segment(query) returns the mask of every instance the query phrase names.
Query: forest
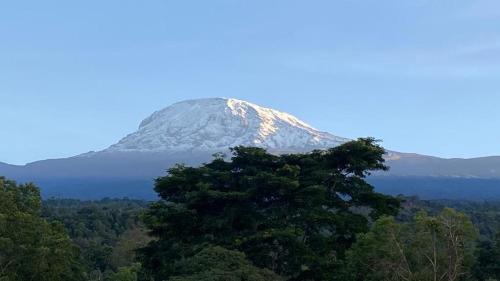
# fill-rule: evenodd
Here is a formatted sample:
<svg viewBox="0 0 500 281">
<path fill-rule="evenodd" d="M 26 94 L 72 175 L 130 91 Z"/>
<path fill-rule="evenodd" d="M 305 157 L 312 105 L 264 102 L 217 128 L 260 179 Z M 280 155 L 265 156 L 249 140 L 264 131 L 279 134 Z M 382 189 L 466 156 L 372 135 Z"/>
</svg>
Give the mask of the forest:
<svg viewBox="0 0 500 281">
<path fill-rule="evenodd" d="M 126 199 L 105 199 L 98 201 L 83 201 L 67 199 L 51 199 L 42 201 L 39 188 L 32 184 L 19 184 L 5 178 L 0 178 L 0 281 L 138 281 L 192 281 L 328 280 L 349 281 L 406 280 L 410 281 L 441 280 L 451 281 L 458 280 L 482 281 L 500 280 L 500 202 L 421 200 L 415 197 L 391 196 L 377 193 L 365 178 L 373 172 L 387 170 L 383 158 L 385 151 L 374 139 L 360 139 L 330 149 L 301 154 L 272 155 L 263 149 L 251 147 L 233 147 L 231 158 L 219 154 L 210 162 L 197 167 L 178 165 L 156 180 L 155 187 L 160 199 L 154 202 Z"/>
</svg>

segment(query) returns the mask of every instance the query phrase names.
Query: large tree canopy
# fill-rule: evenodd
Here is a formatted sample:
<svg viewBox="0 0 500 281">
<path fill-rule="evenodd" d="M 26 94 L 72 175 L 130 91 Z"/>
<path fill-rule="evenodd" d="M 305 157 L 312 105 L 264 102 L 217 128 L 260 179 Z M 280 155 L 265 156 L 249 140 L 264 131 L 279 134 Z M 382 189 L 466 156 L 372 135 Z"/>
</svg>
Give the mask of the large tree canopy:
<svg viewBox="0 0 500 281">
<path fill-rule="evenodd" d="M 328 150 L 317 150 L 310 153 L 283 155 L 273 155 L 260 148 L 238 147 L 232 149 L 233 155 L 230 162 L 220 155 L 211 162 L 198 167 L 177 166 L 169 170 L 168 175 L 157 179 L 155 188 L 162 199 L 151 206 L 144 219 L 156 239 L 140 252 L 145 274 L 157 280 L 166 280 L 179 272 L 179 261 L 192 257 L 211 245 L 242 252 L 256 266 L 271 270 L 289 280 L 330 280 L 334 278 L 338 261 L 354 241 L 356 233 L 368 231 L 369 221 L 384 215 L 394 215 L 399 207 L 399 201 L 391 197 L 376 193 L 364 179 L 371 171 L 387 169 L 383 157 L 385 151 L 372 139 L 359 139 Z"/>
</svg>

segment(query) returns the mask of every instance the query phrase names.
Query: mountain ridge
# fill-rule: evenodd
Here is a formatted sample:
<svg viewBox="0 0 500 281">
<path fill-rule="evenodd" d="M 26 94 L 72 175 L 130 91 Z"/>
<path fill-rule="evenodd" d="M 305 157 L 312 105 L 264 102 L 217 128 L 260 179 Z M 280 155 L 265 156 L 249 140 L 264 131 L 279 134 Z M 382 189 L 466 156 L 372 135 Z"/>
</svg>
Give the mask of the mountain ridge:
<svg viewBox="0 0 500 281">
<path fill-rule="evenodd" d="M 336 146 L 350 140 L 320 131 L 290 114 L 235 99 L 215 98 L 180 102 L 155 112 L 141 122 L 138 129 L 102 151 L 90 152 L 66 158 L 41 160 L 22 165 L 12 165 L 0 163 L 0 174 L 21 182 L 31 182 L 40 183 L 45 197 L 73 197 L 81 192 L 84 199 L 88 192 L 94 192 L 91 198 L 114 197 L 127 197 L 154 198 L 154 193 L 152 189 L 154 179 L 166 173 L 167 169 L 178 163 L 195 166 L 211 160 L 213 153 L 222 152 L 228 153 L 229 147 L 240 145 L 264 147 L 272 153 L 299 153 Z M 494 156 L 465 159 L 459 158 L 448 159 L 411 153 L 388 151 L 385 162 L 390 167 L 390 171 L 374 173 L 372 177 L 391 179 L 379 181 L 377 188 L 385 187 L 391 193 L 419 194 L 420 190 L 428 190 L 429 180 L 443 185 L 442 179 L 451 179 L 448 197 L 455 197 L 453 186 L 459 183 L 455 179 L 492 179 L 492 186 L 482 190 L 493 190 L 500 181 L 500 156 Z M 426 180 L 408 181 L 414 177 Z M 407 185 L 410 181 L 416 185 Z"/>
</svg>

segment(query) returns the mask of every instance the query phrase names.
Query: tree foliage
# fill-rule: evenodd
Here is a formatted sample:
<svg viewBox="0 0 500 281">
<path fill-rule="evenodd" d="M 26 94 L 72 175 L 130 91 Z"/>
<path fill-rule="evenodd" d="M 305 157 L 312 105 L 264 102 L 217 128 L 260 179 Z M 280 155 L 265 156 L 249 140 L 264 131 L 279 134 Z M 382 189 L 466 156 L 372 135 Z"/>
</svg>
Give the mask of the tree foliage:
<svg viewBox="0 0 500 281">
<path fill-rule="evenodd" d="M 324 151 L 319 150 L 304 154 L 273 155 L 260 148 L 234 147 L 231 161 L 227 161 L 222 157 L 217 157 L 211 162 L 198 167 L 188 167 L 180 165 L 170 169 L 167 176 L 157 179 L 155 188 L 162 200 L 152 205 L 145 216 L 145 221 L 155 239 L 141 251 L 140 259 L 143 263 L 144 273 L 156 280 L 166 280 L 175 274 L 177 261 L 193 257 L 209 245 L 214 245 L 244 253 L 255 266 L 268 269 L 290 280 L 330 280 L 335 276 L 338 260 L 343 258 L 345 252 L 355 240 L 355 234 L 368 231 L 370 220 L 385 215 L 394 215 L 399 207 L 399 201 L 391 197 L 376 193 L 364 179 L 371 171 L 385 170 L 383 155 L 385 151 L 372 139 L 361 139 Z"/>
<path fill-rule="evenodd" d="M 383 217 L 376 221 L 371 231 L 365 234 L 360 234 L 359 238 L 347 255 L 347 262 L 349 270 L 349 280 L 371 281 L 400 280 L 414 281 L 425 280 L 443 280 L 450 281 L 463 280 L 470 275 L 470 270 L 473 260 L 474 242 L 478 234 L 468 217 L 451 209 L 447 208 L 435 217 L 429 216 L 423 212 L 417 214 L 413 223 L 397 223 L 393 217 Z"/>
<path fill-rule="evenodd" d="M 30 280 L 45 281 L 62 281 L 83 280 L 83 274 L 79 262 L 79 252 L 70 239 L 60 223 L 50 223 L 40 217 L 41 200 L 38 188 L 31 184 L 19 185 L 0 176 L 0 280 L 5 281 Z"/>
<path fill-rule="evenodd" d="M 228 250 L 218 246 L 208 246 L 195 255 L 179 262 L 175 264 L 176 271 L 175 275 L 167 280 L 172 281 L 279 281 L 283 279 L 270 270 L 258 268 L 248 261 L 242 252 Z"/>
<path fill-rule="evenodd" d="M 473 269 L 473 273 L 477 280 L 481 281 L 493 279 L 500 280 L 500 233 L 492 240 L 486 240 L 480 241 L 476 254 L 476 258 L 475 263 Z"/>
<path fill-rule="evenodd" d="M 61 222 L 67 230 L 70 237 L 80 249 L 82 264 L 89 280 L 102 280 L 111 281 L 124 279 L 124 275 L 133 276 L 138 271 L 135 259 L 135 250 L 146 245 L 150 239 L 146 233 L 140 219 L 141 213 L 148 203 L 143 201 L 125 199 L 119 200 L 105 199 L 98 201 L 84 201 L 65 199 L 52 199 L 44 202 L 43 207 L 43 216 L 48 220 Z"/>
</svg>

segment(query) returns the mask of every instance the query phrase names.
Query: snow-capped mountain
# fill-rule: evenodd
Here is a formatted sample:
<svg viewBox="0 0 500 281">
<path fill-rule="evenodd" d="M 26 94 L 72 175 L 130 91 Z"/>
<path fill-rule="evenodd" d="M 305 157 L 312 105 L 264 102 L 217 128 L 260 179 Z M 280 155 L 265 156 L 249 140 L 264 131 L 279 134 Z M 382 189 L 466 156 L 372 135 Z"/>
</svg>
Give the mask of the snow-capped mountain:
<svg viewBox="0 0 500 281">
<path fill-rule="evenodd" d="M 263 147 L 271 151 L 284 152 L 306 151 L 311 149 L 333 147 L 349 140 L 324 132 L 318 131 L 308 124 L 289 114 L 241 100 L 222 98 L 210 98 L 184 101 L 172 105 L 162 110 L 156 112 L 141 122 L 139 129 L 108 148 L 103 152 L 165 152 L 188 151 L 219 151 L 239 145 Z"/>
<path fill-rule="evenodd" d="M 194 166 L 212 160 L 214 152 L 227 152 L 228 148 L 240 145 L 262 147 L 274 153 L 286 153 L 303 152 L 318 148 L 327 148 L 337 146 L 349 140 L 316 129 L 292 115 L 239 100 L 222 98 L 212 98 L 179 102 L 152 114 L 141 123 L 137 131 L 123 138 L 119 142 L 100 152 L 91 152 L 68 158 L 43 160 L 19 166 L 0 163 L 0 175 L 23 182 L 34 182 L 42 187 L 42 194 L 46 197 L 63 197 L 87 199 L 99 199 L 105 197 L 122 197 L 156 199 L 153 187 L 153 179 L 166 174 L 167 169 L 179 163 Z M 419 195 L 424 198 L 453 198 L 500 199 L 500 157 L 491 157 L 468 159 L 445 159 L 429 156 L 388 151 L 386 160 L 391 169 L 387 172 L 374 174 L 370 179 L 379 191 L 395 194 Z"/>
</svg>

